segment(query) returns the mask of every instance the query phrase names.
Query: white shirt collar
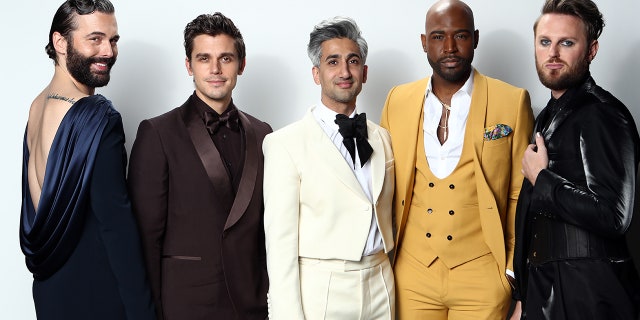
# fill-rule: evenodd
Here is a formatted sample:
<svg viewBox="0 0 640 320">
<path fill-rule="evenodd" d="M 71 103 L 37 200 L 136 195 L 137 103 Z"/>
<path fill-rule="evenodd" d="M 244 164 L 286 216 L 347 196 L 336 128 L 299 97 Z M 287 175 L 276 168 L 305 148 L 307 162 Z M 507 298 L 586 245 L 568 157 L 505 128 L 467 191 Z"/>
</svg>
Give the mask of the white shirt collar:
<svg viewBox="0 0 640 320">
<path fill-rule="evenodd" d="M 469 112 L 473 88 L 473 76 L 474 72 L 473 67 L 470 76 L 459 90 L 452 96 L 451 103 L 452 110 L 449 117 L 457 119 L 460 122 L 465 122 Z M 428 124 L 427 128 L 433 129 L 435 133 L 435 128 L 440 119 L 442 110 L 440 103 L 434 102 L 440 100 L 433 94 L 436 99 L 430 97 L 430 93 L 432 93 L 432 83 L 430 80 L 426 90 L 425 97 L 424 113 L 425 117 L 425 124 Z M 431 103 L 429 103 L 429 99 L 434 99 Z"/>
<path fill-rule="evenodd" d="M 474 78 L 474 74 L 475 70 L 472 66 L 469 78 L 466 81 L 463 85 L 458 91 L 459 92 L 463 92 L 467 94 L 467 95 L 471 97 L 473 88 Z M 427 87 L 425 96 L 429 94 L 429 93 L 433 91 L 432 87 L 432 83 L 431 79 L 430 79 Z"/>
<path fill-rule="evenodd" d="M 334 131 L 338 131 L 339 127 L 335 122 L 336 116 L 338 113 L 326 107 L 321 101 L 317 106 L 312 109 L 312 112 L 317 121 L 322 125 L 332 129 Z M 349 118 L 353 118 L 357 113 L 357 108 L 354 108 L 354 110 L 349 116 Z"/>
</svg>

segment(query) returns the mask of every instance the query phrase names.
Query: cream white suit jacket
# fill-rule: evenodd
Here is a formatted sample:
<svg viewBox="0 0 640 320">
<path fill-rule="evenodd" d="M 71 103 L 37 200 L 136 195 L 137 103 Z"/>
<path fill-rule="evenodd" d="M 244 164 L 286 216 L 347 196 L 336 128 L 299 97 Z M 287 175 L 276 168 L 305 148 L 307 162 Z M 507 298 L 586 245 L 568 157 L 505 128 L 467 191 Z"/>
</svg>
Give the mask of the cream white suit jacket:
<svg viewBox="0 0 640 320">
<path fill-rule="evenodd" d="M 269 310 L 271 319 L 304 319 L 301 301 L 298 257 L 357 261 L 361 259 L 371 224 L 372 214 L 376 214 L 379 229 L 382 236 L 385 252 L 389 252 L 393 247 L 392 214 L 392 202 L 394 187 L 394 161 L 388 131 L 368 120 L 368 140 L 374 151 L 371 157 L 372 193 L 374 201 L 373 205 L 363 190 L 349 165 L 315 119 L 310 111 L 301 120 L 267 135 L 263 143 L 263 149 L 265 157 L 264 186 L 265 215 L 264 219 L 268 272 L 270 281 L 269 294 Z"/>
</svg>

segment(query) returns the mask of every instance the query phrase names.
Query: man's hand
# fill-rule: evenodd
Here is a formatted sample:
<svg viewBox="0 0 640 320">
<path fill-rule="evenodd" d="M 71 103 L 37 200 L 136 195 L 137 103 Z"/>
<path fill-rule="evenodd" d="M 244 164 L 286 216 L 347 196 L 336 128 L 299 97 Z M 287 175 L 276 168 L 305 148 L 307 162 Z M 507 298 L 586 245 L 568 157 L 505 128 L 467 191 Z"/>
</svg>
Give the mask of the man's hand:
<svg viewBox="0 0 640 320">
<path fill-rule="evenodd" d="M 541 170 L 548 168 L 548 156 L 546 147 L 544 143 L 544 139 L 538 131 L 536 137 L 535 144 L 530 144 L 525 151 L 523 156 L 522 163 L 522 172 L 526 179 L 528 179 L 531 184 L 534 185 L 538 175 Z"/>
<path fill-rule="evenodd" d="M 510 320 L 519 320 L 521 319 L 522 309 L 521 301 L 517 301 L 515 306 L 511 317 Z"/>
</svg>

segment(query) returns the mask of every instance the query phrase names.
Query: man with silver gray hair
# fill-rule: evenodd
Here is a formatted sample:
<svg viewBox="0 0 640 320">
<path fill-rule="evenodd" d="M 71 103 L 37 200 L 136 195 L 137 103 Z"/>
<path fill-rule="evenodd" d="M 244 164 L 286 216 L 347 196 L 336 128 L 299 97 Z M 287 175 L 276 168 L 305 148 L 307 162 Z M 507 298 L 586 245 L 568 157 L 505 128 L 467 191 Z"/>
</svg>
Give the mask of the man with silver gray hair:
<svg viewBox="0 0 640 320">
<path fill-rule="evenodd" d="M 356 99 L 367 77 L 367 44 L 355 22 L 350 18 L 336 17 L 316 25 L 310 35 L 308 54 L 313 64 L 312 72 L 315 83 L 321 86 L 321 100 L 310 108 L 304 118 L 267 136 L 264 141 L 265 168 L 264 185 L 265 213 L 264 218 L 268 272 L 270 280 L 269 295 L 269 314 L 271 319 L 394 319 L 395 289 L 392 271 L 387 254 L 393 247 L 391 206 L 394 186 L 394 163 L 388 131 L 366 119 L 366 114 L 357 112 Z"/>
</svg>

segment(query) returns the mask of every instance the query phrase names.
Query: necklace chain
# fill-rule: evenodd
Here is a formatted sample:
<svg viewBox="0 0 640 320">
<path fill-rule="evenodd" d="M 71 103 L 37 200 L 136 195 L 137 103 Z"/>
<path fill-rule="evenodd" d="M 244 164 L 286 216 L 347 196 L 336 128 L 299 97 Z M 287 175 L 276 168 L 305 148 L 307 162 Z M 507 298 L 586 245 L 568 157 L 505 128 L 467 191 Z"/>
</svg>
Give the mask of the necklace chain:
<svg viewBox="0 0 640 320">
<path fill-rule="evenodd" d="M 445 124 L 444 126 L 439 123 L 438 122 L 438 127 L 443 129 L 443 141 L 446 141 L 448 136 L 448 121 L 449 113 L 451 110 L 451 106 L 443 102 L 434 94 L 434 96 L 436 99 L 442 106 L 446 110 L 445 113 Z"/>
</svg>

